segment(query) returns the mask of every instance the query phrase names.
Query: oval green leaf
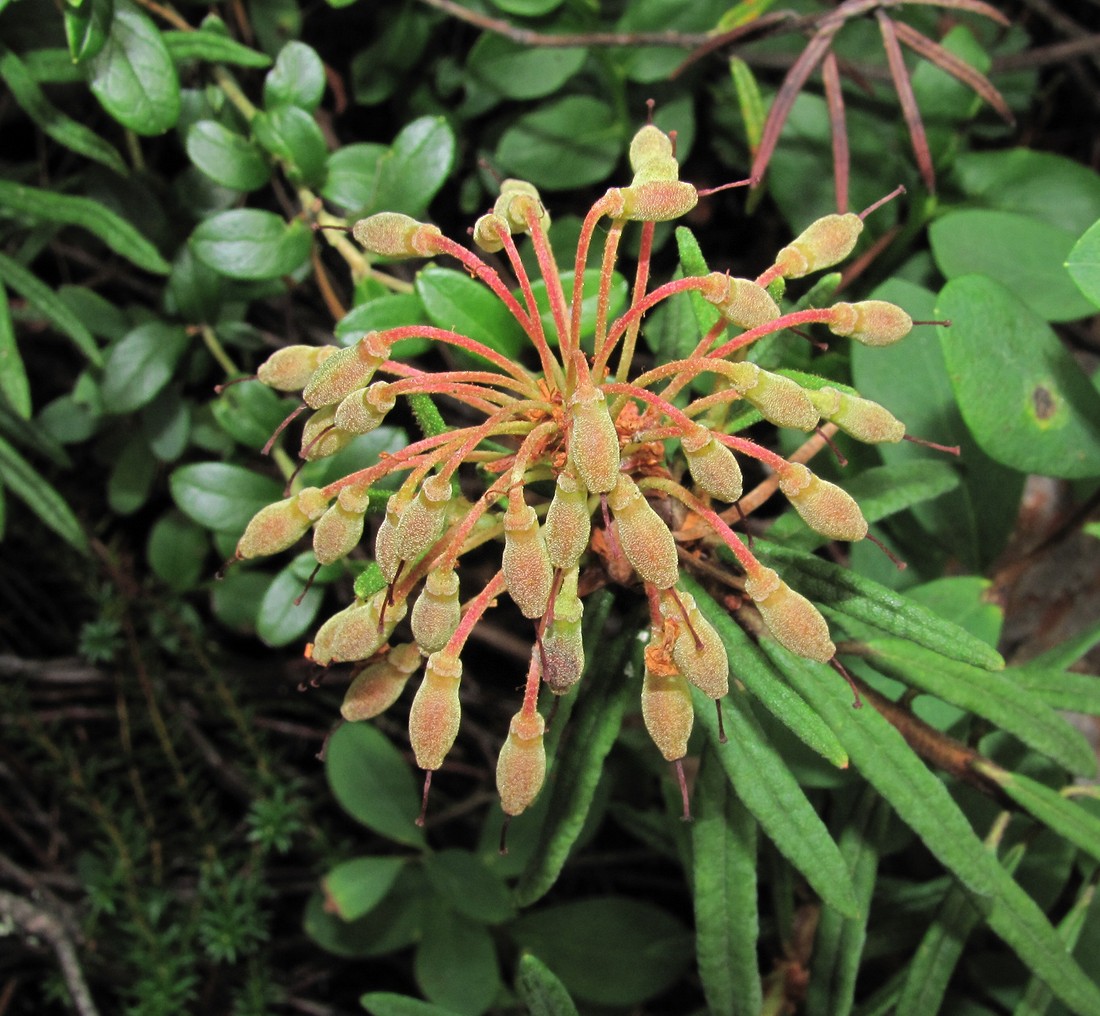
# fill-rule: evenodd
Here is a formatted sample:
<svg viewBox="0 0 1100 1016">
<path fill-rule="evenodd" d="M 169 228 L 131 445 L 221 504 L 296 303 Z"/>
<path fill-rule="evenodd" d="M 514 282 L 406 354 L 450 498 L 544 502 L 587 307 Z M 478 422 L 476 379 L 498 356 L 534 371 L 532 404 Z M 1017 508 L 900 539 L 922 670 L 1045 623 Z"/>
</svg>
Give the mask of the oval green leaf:
<svg viewBox="0 0 1100 1016">
<path fill-rule="evenodd" d="M 308 228 L 299 219 L 289 223 L 273 213 L 257 209 L 235 209 L 218 214 L 202 222 L 193 232 L 190 242 L 196 257 L 224 275 L 235 279 L 252 280 L 271 279 L 291 274 L 307 261 L 312 241 Z"/>
<path fill-rule="evenodd" d="M 521 45 L 499 35 L 484 33 L 471 49 L 467 62 L 467 72 L 487 88 L 511 99 L 524 100 L 537 98 L 551 94 L 580 70 L 587 56 L 587 50 L 579 47 L 534 47 Z"/>
<path fill-rule="evenodd" d="M 304 43 L 293 40 L 286 43 L 277 56 L 275 65 L 265 78 L 263 90 L 264 104 L 268 110 L 285 105 L 293 105 L 308 111 L 314 110 L 319 104 L 325 88 L 325 74 L 323 62 L 315 50 Z"/>
<path fill-rule="evenodd" d="M 461 272 L 429 265 L 416 276 L 416 291 L 430 320 L 438 327 L 453 330 L 474 339 L 514 360 L 518 359 L 527 343 L 525 332 L 503 303 L 483 284 Z M 482 358 L 477 358 L 478 365 L 483 367 L 485 362 Z"/>
<path fill-rule="evenodd" d="M 110 412 L 118 414 L 127 413 L 146 405 L 160 392 L 172 376 L 176 366 L 189 344 L 188 332 L 181 326 L 159 321 L 151 321 L 137 327 L 111 348 L 103 368 L 102 391 L 105 407 Z"/>
<path fill-rule="evenodd" d="M 1077 286 L 1087 299 L 1100 308 L 1100 221 L 1097 221 L 1082 235 L 1071 250 L 1066 262 L 1066 267 Z"/>
<path fill-rule="evenodd" d="M 441 117 L 421 117 L 404 127 L 394 140 L 390 150 L 381 157 L 377 165 L 377 184 L 371 205 L 371 211 L 397 211 L 417 217 L 423 213 L 452 170 L 455 156 L 456 140 L 450 125 Z"/>
<path fill-rule="evenodd" d="M 207 529 L 237 534 L 242 532 L 253 516 L 265 506 L 281 499 L 283 485 L 274 479 L 260 475 L 240 466 L 217 462 L 187 464 L 177 469 L 171 474 L 169 482 L 171 493 L 178 507 L 189 517 Z"/>
<path fill-rule="evenodd" d="M 191 127 L 187 134 L 186 145 L 188 155 L 196 166 L 217 183 L 234 190 L 249 191 L 265 185 L 270 175 L 268 163 L 258 148 L 243 136 L 214 120 L 200 120 Z"/>
<path fill-rule="evenodd" d="M 389 856 L 367 856 L 353 859 L 339 864 L 324 876 L 322 884 L 327 902 L 344 921 L 354 921 L 371 911 L 389 892 L 406 862 L 405 858 Z"/>
</svg>

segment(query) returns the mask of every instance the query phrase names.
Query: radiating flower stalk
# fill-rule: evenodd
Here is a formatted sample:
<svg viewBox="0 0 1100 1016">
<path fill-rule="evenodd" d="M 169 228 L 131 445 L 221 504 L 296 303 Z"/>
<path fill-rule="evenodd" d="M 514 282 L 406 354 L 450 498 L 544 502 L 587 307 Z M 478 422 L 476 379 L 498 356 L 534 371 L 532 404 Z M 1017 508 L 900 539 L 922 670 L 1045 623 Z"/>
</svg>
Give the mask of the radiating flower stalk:
<svg viewBox="0 0 1100 1016">
<path fill-rule="evenodd" d="M 731 553 L 743 575 L 743 591 L 776 641 L 802 657 L 840 667 L 826 622 L 813 604 L 757 559 L 727 522 L 743 492 L 739 457 L 759 461 L 810 528 L 833 540 L 857 541 L 867 536 L 867 524 L 856 502 L 839 487 L 753 441 L 722 429 L 728 406 L 743 399 L 776 426 L 812 432 L 826 420 L 861 442 L 898 442 L 906 431 L 883 407 L 832 386 L 809 389 L 744 359 L 752 343 L 787 329 L 823 325 L 834 334 L 874 347 L 894 343 L 911 330 L 910 316 L 892 304 L 874 300 L 783 313 L 777 300 L 786 282 L 836 265 L 851 253 L 864 225 L 860 214 L 831 214 L 811 224 L 753 281 L 714 271 L 649 287 L 654 223 L 681 218 L 700 200 L 695 186 L 680 180 L 672 138 L 647 124 L 630 144 L 631 184 L 606 191 L 584 218 L 568 294 L 548 239 L 549 215 L 532 184 L 506 179 L 491 212 L 476 221 L 473 240 L 486 253 L 502 253 L 515 277 L 517 296 L 489 261 L 430 226 L 398 213 L 380 213 L 355 223 L 352 236 L 371 254 L 388 258 L 452 257 L 502 301 L 531 342 L 538 368 L 515 361 L 465 334 L 417 324 L 372 332 L 347 348 L 294 346 L 279 350 L 258 368 L 258 381 L 282 392 L 300 392 L 307 411 L 300 454 L 304 461 L 326 457 L 380 425 L 400 397 L 447 396 L 481 415 L 480 423 L 433 431 L 403 449 L 321 488 L 307 487 L 257 513 L 238 542 L 238 559 L 286 551 L 311 530 L 318 564 L 337 562 L 359 546 L 371 497 L 383 479 L 402 476 L 374 536 L 373 555 L 386 585 L 359 598 L 322 624 L 307 652 L 318 666 L 353 662 L 357 670 L 341 711 L 347 720 L 371 718 L 391 706 L 423 662 L 425 671 L 411 705 L 408 730 L 417 765 L 425 771 L 424 798 L 459 733 L 463 649 L 473 628 L 505 592 L 536 628 L 523 693 L 500 752 L 496 777 L 502 808 L 509 818 L 527 810 L 543 787 L 547 768 L 540 700 L 569 694 L 585 672 L 579 576 L 598 534 L 614 574 L 636 576 L 650 608 L 641 703 L 645 726 L 663 757 L 675 764 L 688 817 L 688 795 L 682 767 L 693 722 L 690 684 L 719 704 L 729 687 L 730 665 L 722 640 L 681 584 L 677 538 L 659 508 L 675 501 Z M 689 356 L 639 372 L 632 369 L 643 316 L 674 295 L 693 291 L 715 308 L 720 316 Z M 482 357 L 487 369 L 420 371 L 390 359 L 394 343 L 416 336 Z M 640 254 L 629 308 L 610 320 L 612 276 L 623 228 L 641 223 Z M 593 239 L 606 224 L 592 353 L 580 348 L 583 281 Z M 503 542 L 500 570 L 479 590 L 463 589 L 462 557 L 491 538 Z M 515 238 L 529 236 L 549 299 L 552 332 L 545 328 Z M 471 463 L 485 489 L 473 504 L 459 493 L 457 472 Z M 710 394 L 698 395 L 691 382 L 710 374 Z M 408 615 L 410 636 L 393 637 Z"/>
</svg>

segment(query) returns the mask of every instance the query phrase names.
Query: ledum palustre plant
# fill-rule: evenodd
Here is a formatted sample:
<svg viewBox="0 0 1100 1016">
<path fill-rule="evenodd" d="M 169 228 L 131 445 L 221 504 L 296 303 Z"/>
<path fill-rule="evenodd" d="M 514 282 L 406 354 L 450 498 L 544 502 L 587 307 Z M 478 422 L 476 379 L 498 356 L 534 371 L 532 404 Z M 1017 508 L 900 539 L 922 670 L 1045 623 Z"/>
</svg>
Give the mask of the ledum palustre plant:
<svg viewBox="0 0 1100 1016">
<path fill-rule="evenodd" d="M 437 421 L 422 440 L 321 488 L 306 487 L 257 513 L 240 539 L 236 556 L 245 559 L 285 551 L 312 529 L 317 566 L 331 565 L 359 547 L 374 486 L 395 473 L 403 478 L 374 537 L 373 556 L 383 581 L 321 625 L 307 653 L 319 666 L 354 662 L 358 670 L 341 710 L 347 720 L 369 719 L 392 705 L 425 656 L 426 669 L 411 707 L 408 730 L 417 762 L 426 774 L 423 800 L 459 731 L 462 652 L 472 629 L 503 592 L 535 626 L 524 693 L 498 759 L 497 784 L 504 813 L 517 816 L 533 802 L 545 780 L 544 719 L 537 706 L 543 684 L 551 697 L 567 694 L 582 676 L 585 658 L 581 635 L 585 558 L 598 545 L 612 577 L 641 584 L 650 609 L 641 707 L 647 729 L 665 758 L 675 763 L 687 818 L 691 812 L 682 764 L 694 720 L 690 684 L 720 705 L 729 688 L 729 663 L 721 638 L 681 582 L 680 555 L 719 546 L 733 556 L 740 590 L 753 604 L 772 638 L 802 658 L 831 665 L 847 677 L 820 611 L 755 556 L 729 523 L 743 518 L 740 455 L 761 462 L 810 528 L 831 540 L 858 541 L 869 531 L 855 499 L 808 468 L 728 429 L 731 414 L 745 403 L 774 425 L 811 433 L 824 422 L 869 443 L 901 441 L 906 428 L 883 407 L 815 379 L 800 384 L 744 359 L 753 342 L 788 329 L 825 325 L 833 335 L 877 347 L 897 342 L 913 327 L 905 310 L 884 301 L 843 302 L 784 313 L 776 300 L 786 283 L 832 266 L 849 256 L 864 226 L 860 215 L 829 215 L 809 225 L 755 281 L 714 272 L 650 286 L 649 263 L 655 224 L 685 216 L 700 200 L 695 186 L 680 179 L 672 138 L 648 124 L 631 141 L 632 183 L 606 191 L 586 215 L 575 254 L 572 292 L 567 293 L 548 236 L 549 216 L 535 187 L 507 179 L 492 210 L 473 226 L 474 243 L 488 253 L 504 252 L 519 285 L 518 299 L 488 262 L 431 226 L 399 213 L 380 213 L 355 223 L 353 236 L 371 255 L 390 258 L 453 256 L 505 304 L 530 341 L 538 366 L 525 367 L 462 333 L 418 324 L 368 333 L 349 347 L 286 346 L 260 364 L 257 380 L 279 391 L 301 391 L 307 416 L 299 455 L 306 462 L 334 454 L 354 438 L 379 426 L 400 397 L 443 395 L 485 416 L 478 424 L 450 428 Z M 718 311 L 718 319 L 690 356 L 637 371 L 634 353 L 643 316 L 672 295 L 695 291 Z M 418 336 L 483 357 L 494 370 L 421 371 L 390 359 L 393 343 Z M 607 311 L 621 235 L 629 223 L 641 224 L 641 248 L 629 308 L 613 319 Z M 592 352 L 580 348 L 584 275 L 593 236 L 606 219 Z M 480 589 L 461 592 L 461 556 L 493 539 L 504 542 L 500 570 Z M 529 235 L 549 298 L 551 323 L 545 326 L 514 236 Z M 471 466 L 484 490 L 472 502 L 461 493 L 458 471 Z M 675 398 L 704 376 L 715 382 L 679 406 Z M 389 641 L 411 608 L 411 642 Z"/>
</svg>

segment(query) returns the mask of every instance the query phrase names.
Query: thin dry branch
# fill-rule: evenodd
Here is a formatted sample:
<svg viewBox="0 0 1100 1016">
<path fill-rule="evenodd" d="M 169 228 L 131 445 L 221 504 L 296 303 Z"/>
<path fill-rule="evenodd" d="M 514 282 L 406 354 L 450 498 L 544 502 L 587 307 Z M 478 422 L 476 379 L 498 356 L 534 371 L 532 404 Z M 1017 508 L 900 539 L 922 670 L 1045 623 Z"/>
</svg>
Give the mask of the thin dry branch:
<svg viewBox="0 0 1100 1016">
<path fill-rule="evenodd" d="M 889 67 L 909 133 L 919 170 L 929 192 L 935 192 L 935 177 L 931 154 L 926 134 L 909 75 L 897 36 L 895 22 L 880 10 L 876 14 L 886 53 Z"/>
</svg>

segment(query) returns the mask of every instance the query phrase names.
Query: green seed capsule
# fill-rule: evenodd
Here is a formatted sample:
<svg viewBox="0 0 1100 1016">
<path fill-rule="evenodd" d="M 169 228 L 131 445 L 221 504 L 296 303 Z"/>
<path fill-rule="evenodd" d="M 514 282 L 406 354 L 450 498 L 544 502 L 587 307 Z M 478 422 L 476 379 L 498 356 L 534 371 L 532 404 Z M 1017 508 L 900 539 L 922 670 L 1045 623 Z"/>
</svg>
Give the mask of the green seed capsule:
<svg viewBox="0 0 1100 1016">
<path fill-rule="evenodd" d="M 502 216 L 493 213 L 489 213 L 480 217 L 475 223 L 473 234 L 474 242 L 483 250 L 489 253 L 499 252 L 504 246 L 501 236 L 501 232 L 510 236 L 512 231 L 508 221 Z"/>
<path fill-rule="evenodd" d="M 406 601 L 386 604 L 388 589 L 382 589 L 364 601 L 357 601 L 327 620 L 317 632 L 311 653 L 312 660 L 322 666 L 332 663 L 352 662 L 367 659 L 383 646 L 407 611 Z"/>
<path fill-rule="evenodd" d="M 828 327 L 834 334 L 854 340 L 871 347 L 886 346 L 898 341 L 912 330 L 912 319 L 904 310 L 886 301 L 870 300 L 857 303 L 837 303 L 831 309 L 833 318 Z"/>
<path fill-rule="evenodd" d="M 608 496 L 608 503 L 615 520 L 619 542 L 628 560 L 643 580 L 665 590 L 675 584 L 679 574 L 675 541 L 668 527 L 648 502 L 635 482 L 625 474 L 619 474 L 616 485 Z"/>
<path fill-rule="evenodd" d="M 307 405 L 314 409 L 339 403 L 351 393 L 368 385 L 375 372 L 389 355 L 388 345 L 382 340 L 377 332 L 371 332 L 349 347 L 336 351 L 321 363 L 310 378 L 303 391 L 303 398 Z"/>
<path fill-rule="evenodd" d="M 552 618 L 543 635 L 542 644 L 543 679 L 555 695 L 565 694 L 581 678 L 585 664 L 585 656 L 582 633 L 583 604 L 577 594 L 578 568 L 573 568 L 565 572 L 559 592 L 555 600 Z"/>
<path fill-rule="evenodd" d="M 772 569 L 760 566 L 756 571 L 748 574 L 744 591 L 754 602 L 766 626 L 779 643 L 797 655 L 820 662 L 827 662 L 835 656 L 836 649 L 829 635 L 828 627 L 823 617 L 807 599 L 791 589 Z"/>
<path fill-rule="evenodd" d="M 415 498 L 401 517 L 397 529 L 396 549 L 400 560 L 415 561 L 430 549 L 443 533 L 446 526 L 447 512 L 452 496 L 452 488 L 449 480 L 439 475 L 433 475 L 424 481 Z"/>
<path fill-rule="evenodd" d="M 321 517 L 315 526 L 313 540 L 314 556 L 319 564 L 327 565 L 343 558 L 359 545 L 364 529 L 364 513 L 360 511 L 348 511 L 338 499 Z"/>
<path fill-rule="evenodd" d="M 591 519 L 588 504 L 588 492 L 573 473 L 566 471 L 558 474 L 555 491 L 544 521 L 543 530 L 551 563 L 556 568 L 569 569 L 577 564 L 588 545 L 591 531 Z"/>
<path fill-rule="evenodd" d="M 278 350 L 269 356 L 257 369 L 257 378 L 261 383 L 275 390 L 288 392 L 301 391 L 317 368 L 339 349 L 335 346 L 322 346 L 292 345 Z"/>
<path fill-rule="evenodd" d="M 311 523 L 310 516 L 301 508 L 297 495 L 264 507 L 251 519 L 237 545 L 236 554 L 237 559 L 247 559 L 275 554 L 289 548 L 305 534 Z"/>
<path fill-rule="evenodd" d="M 787 278 L 799 278 L 817 270 L 832 266 L 845 259 L 854 248 L 863 228 L 863 223 L 859 216 L 853 213 L 827 215 L 815 221 L 788 246 L 782 249 L 776 257 L 776 265 L 781 267 L 783 276 Z"/>
<path fill-rule="evenodd" d="M 637 174 L 656 161 L 674 159 L 674 147 L 670 137 L 653 124 L 646 124 L 635 133 L 629 147 L 629 161 L 632 171 Z"/>
<path fill-rule="evenodd" d="M 418 689 L 410 710 L 409 723 L 410 742 L 420 769 L 433 771 L 439 769 L 456 738 L 460 724 L 461 708 L 459 700 L 459 690 L 462 668 L 461 660 L 450 654 L 436 652 L 428 658 L 425 676 Z"/>
<path fill-rule="evenodd" d="M 781 314 L 779 307 L 769 293 L 762 287 L 747 279 L 733 278 L 726 274 L 714 272 L 705 277 L 706 288 L 701 291 L 705 299 L 716 307 L 723 317 L 740 328 L 752 329 L 776 320 Z"/>
<path fill-rule="evenodd" d="M 516 491 L 511 498 L 504 516 L 505 546 L 502 559 L 502 569 L 509 594 L 525 617 L 536 618 L 545 614 L 553 581 L 553 569 L 545 539 L 540 529 L 535 511 L 523 501 L 522 494 Z"/>
<path fill-rule="evenodd" d="M 694 716 L 689 686 L 683 675 L 677 673 L 665 674 L 654 673 L 647 665 L 644 677 L 641 699 L 643 719 L 648 733 L 666 760 L 671 761 L 684 758 L 687 753 L 688 741 L 692 730 Z"/>
<path fill-rule="evenodd" d="M 399 554 L 397 537 L 399 523 L 413 499 L 413 493 L 402 488 L 389 497 L 387 502 L 385 516 L 376 533 L 374 552 L 375 560 L 387 582 L 393 582 L 402 560 Z"/>
<path fill-rule="evenodd" d="M 383 421 L 386 415 L 396 405 L 396 398 L 390 393 L 392 386 L 386 382 L 378 381 L 365 388 L 352 392 L 339 403 L 334 418 L 335 425 L 339 430 L 356 435 L 366 434 L 377 428 Z"/>
<path fill-rule="evenodd" d="M 745 399 L 758 409 L 765 419 L 779 426 L 807 431 L 814 430 L 819 420 L 819 414 L 803 389 L 795 382 L 785 377 L 764 371 L 751 362 L 745 361 L 727 365 L 724 370 L 733 385 Z"/>
<path fill-rule="evenodd" d="M 604 199 L 612 218 L 638 222 L 662 222 L 677 219 L 691 211 L 698 202 L 698 193 L 695 187 L 689 183 L 667 179 L 646 180 L 642 179 L 628 187 L 610 189 Z"/>
<path fill-rule="evenodd" d="M 529 182 L 515 179 L 505 179 L 501 185 L 501 192 L 494 205 L 493 213 L 506 221 L 512 233 L 526 234 L 530 231 L 527 218 L 528 212 L 533 210 L 543 232 L 550 228 L 550 216 L 542 202 L 537 188 Z"/>
<path fill-rule="evenodd" d="M 496 770 L 496 783 L 503 811 L 510 816 L 518 815 L 532 804 L 544 783 L 546 771 L 546 757 L 544 743 L 545 722 L 537 712 L 525 712 L 521 710 L 511 718 L 508 737 L 501 749 Z"/>
<path fill-rule="evenodd" d="M 741 497 L 743 486 L 742 474 L 734 454 L 728 447 L 718 441 L 706 427 L 699 426 L 682 436 L 681 442 L 692 478 L 705 493 L 721 501 L 733 503 Z"/>
<path fill-rule="evenodd" d="M 872 401 L 825 386 L 818 390 L 806 392 L 823 418 L 833 423 L 843 431 L 859 441 L 871 444 L 900 442 L 906 433 L 905 426 L 883 407 Z"/>
<path fill-rule="evenodd" d="M 790 463 L 779 474 L 781 490 L 811 529 L 831 539 L 854 542 L 863 539 L 867 534 L 868 526 L 857 503 L 850 495 L 839 487 L 818 477 L 802 464 Z"/>
<path fill-rule="evenodd" d="M 570 426 L 569 457 L 585 487 L 593 493 L 607 493 L 614 487 L 620 471 L 620 450 L 618 434 L 609 413 L 604 393 L 590 384 L 579 386 L 569 402 Z"/>
<path fill-rule="evenodd" d="M 317 410 L 309 416 L 303 429 L 299 457 L 309 461 L 315 461 L 332 455 L 344 448 L 355 436 L 339 429 L 335 426 L 336 406 L 330 405 Z"/>
<path fill-rule="evenodd" d="M 346 721 L 355 722 L 373 718 L 387 710 L 397 700 L 411 676 L 420 667 L 421 655 L 414 644 L 403 644 L 394 647 L 380 660 L 364 668 L 353 680 L 347 690 L 340 711 Z"/>
<path fill-rule="evenodd" d="M 458 627 L 462 610 L 459 603 L 459 578 L 451 568 L 445 571 L 437 569 L 428 573 L 424 587 L 413 608 L 411 620 L 412 633 L 421 650 L 428 655 L 443 649 Z"/>
<path fill-rule="evenodd" d="M 676 623 L 676 635 L 672 645 L 672 661 L 684 677 L 710 698 L 719 699 L 728 693 L 729 661 L 723 642 L 715 629 L 699 610 L 691 594 L 678 589 L 679 605 L 671 595 L 661 598 L 661 612 L 667 623 Z"/>
<path fill-rule="evenodd" d="M 404 214 L 392 212 L 382 212 L 356 222 L 352 229 L 353 236 L 366 250 L 377 255 L 397 258 L 430 256 L 438 251 L 433 241 L 442 235 L 438 227 L 420 222 Z"/>
</svg>

